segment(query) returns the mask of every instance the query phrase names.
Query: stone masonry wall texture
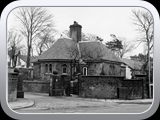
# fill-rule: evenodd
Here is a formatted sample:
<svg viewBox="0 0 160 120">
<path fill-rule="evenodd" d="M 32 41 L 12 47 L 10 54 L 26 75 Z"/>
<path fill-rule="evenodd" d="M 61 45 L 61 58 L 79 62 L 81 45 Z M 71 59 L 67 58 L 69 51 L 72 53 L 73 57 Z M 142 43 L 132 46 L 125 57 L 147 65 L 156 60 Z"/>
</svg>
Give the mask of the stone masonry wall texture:
<svg viewBox="0 0 160 120">
<path fill-rule="evenodd" d="M 137 80 L 133 79 L 135 80 L 131 79 L 126 79 L 128 80 L 124 80 L 120 83 L 122 83 L 122 87 L 118 90 L 120 90 L 119 93 L 119 98 L 122 99 L 141 99 L 142 97 L 142 93 L 143 95 L 142 90 L 142 80 Z M 144 92 L 145 94 L 145 91 Z"/>
<path fill-rule="evenodd" d="M 82 97 L 96 98 L 103 99 L 113 99 L 118 98 L 117 89 L 118 88 L 121 86 L 121 81 L 123 78 L 124 77 L 112 76 L 82 76 L 80 79 L 80 84 L 79 82 L 80 88 L 79 96 L 80 95 Z"/>
<path fill-rule="evenodd" d="M 142 97 L 142 80 L 124 80 L 124 77 L 120 76 L 81 76 L 79 83 L 79 96 L 83 97 L 103 99 L 141 99 Z"/>
<path fill-rule="evenodd" d="M 44 62 L 40 64 L 38 63 L 39 64 L 35 63 L 34 65 L 33 72 L 34 79 L 39 80 L 41 79 L 43 81 L 47 81 L 45 79 L 45 75 L 46 73 L 50 73 L 49 71 L 49 66 L 48 68 L 48 72 L 46 72 L 46 70 L 45 66 L 47 63 L 48 67 L 51 63 L 52 67 L 52 72 L 50 72 L 53 73 L 53 71 L 57 71 L 59 73 L 57 74 L 62 74 L 62 65 L 64 65 L 64 63 L 67 67 L 67 74 L 70 74 L 70 63 L 64 62 Z"/>
<path fill-rule="evenodd" d="M 49 82 L 35 81 L 23 81 L 23 91 L 26 92 L 34 92 L 45 93 L 49 93 L 49 87 L 50 83 Z"/>
<path fill-rule="evenodd" d="M 18 78 L 17 80 L 18 74 L 14 73 L 8 73 L 8 102 L 16 101 L 17 97 L 17 82 Z"/>
</svg>

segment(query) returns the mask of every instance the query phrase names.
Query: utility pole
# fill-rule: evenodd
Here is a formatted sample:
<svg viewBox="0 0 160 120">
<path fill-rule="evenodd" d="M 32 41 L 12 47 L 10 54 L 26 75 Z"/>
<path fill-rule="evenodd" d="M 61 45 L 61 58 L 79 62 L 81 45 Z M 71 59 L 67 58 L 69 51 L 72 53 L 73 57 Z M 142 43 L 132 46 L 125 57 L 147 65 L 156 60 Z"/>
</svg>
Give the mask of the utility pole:
<svg viewBox="0 0 160 120">
<path fill-rule="evenodd" d="M 149 81 L 149 98 L 151 98 L 151 91 L 150 78 L 150 70 L 151 72 L 150 68 L 151 70 L 150 66 L 151 68 L 150 63 L 150 50 L 147 51 L 149 51 L 148 56 L 148 71 L 149 71 L 148 75 L 149 79 L 148 77 Z M 149 45 L 150 47 L 150 42 Z"/>
</svg>

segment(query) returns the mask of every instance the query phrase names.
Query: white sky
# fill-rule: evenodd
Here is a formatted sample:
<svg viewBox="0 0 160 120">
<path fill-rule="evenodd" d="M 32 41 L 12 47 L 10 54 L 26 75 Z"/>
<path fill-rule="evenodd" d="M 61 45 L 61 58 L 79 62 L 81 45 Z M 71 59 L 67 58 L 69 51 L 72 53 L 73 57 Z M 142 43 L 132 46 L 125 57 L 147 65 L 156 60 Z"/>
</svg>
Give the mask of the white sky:
<svg viewBox="0 0 160 120">
<path fill-rule="evenodd" d="M 132 16 L 132 10 L 134 9 L 139 10 L 137 9 L 143 10 L 143 8 L 137 7 L 46 7 L 47 11 L 48 9 L 49 14 L 53 14 L 54 17 L 53 20 L 55 23 L 55 28 L 61 32 L 65 30 L 69 30 L 69 26 L 74 23 L 73 22 L 73 21 L 77 21 L 81 26 L 82 24 L 82 32 L 85 33 L 91 33 L 96 35 L 100 37 L 106 42 L 112 40 L 112 39 L 109 34 L 114 34 L 118 37 L 125 37 L 127 40 L 131 41 L 136 40 L 139 36 L 139 35 L 135 29 L 137 28 L 137 27 L 133 25 L 133 21 L 131 20 Z M 13 14 L 14 10 L 9 14 L 8 19 L 7 27 L 8 29 L 12 28 L 16 28 L 19 24 L 14 15 Z M 134 55 L 139 53 L 143 53 L 143 46 L 141 45 L 135 50 L 130 54 L 127 55 Z"/>
</svg>

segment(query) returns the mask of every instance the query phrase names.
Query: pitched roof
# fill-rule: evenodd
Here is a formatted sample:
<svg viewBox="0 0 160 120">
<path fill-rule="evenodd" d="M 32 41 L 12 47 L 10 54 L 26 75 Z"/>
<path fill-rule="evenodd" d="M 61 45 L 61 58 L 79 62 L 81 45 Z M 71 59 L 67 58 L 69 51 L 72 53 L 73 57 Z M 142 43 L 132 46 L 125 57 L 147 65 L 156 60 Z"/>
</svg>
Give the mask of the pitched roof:
<svg viewBox="0 0 160 120">
<path fill-rule="evenodd" d="M 132 69 L 140 70 L 143 64 L 140 62 L 139 62 L 132 60 L 124 58 L 120 58 L 122 62 L 126 64 L 127 65 Z"/>
<path fill-rule="evenodd" d="M 23 60 L 25 62 L 27 62 L 27 56 L 25 55 L 19 55 L 19 58 Z M 36 58 L 35 56 L 31 56 L 30 59 L 31 62 L 37 59 Z"/>
<path fill-rule="evenodd" d="M 96 59 L 100 59 L 113 61 L 120 62 L 122 61 L 117 57 L 116 57 L 112 51 L 108 49 L 105 45 L 98 41 L 82 41 L 80 42 L 79 43 L 80 49 L 82 57 L 84 56 L 84 59 L 91 59 L 89 58 L 93 59 L 91 58 Z"/>
<path fill-rule="evenodd" d="M 74 41 L 74 40 L 67 38 L 60 38 L 47 50 L 41 55 L 36 58 L 39 60 L 51 60 L 68 59 L 72 59 L 76 57 L 78 51 L 83 58 L 84 59 L 88 59 L 92 57 L 93 58 L 97 58 L 99 57 L 104 60 L 108 60 L 112 61 L 121 62 L 121 60 L 117 57 L 103 44 L 101 42 L 93 41 L 84 42 L 82 41 L 77 44 Z M 87 56 L 86 58 L 85 54 L 89 54 Z M 71 54 L 72 51 L 72 56 Z"/>
<path fill-rule="evenodd" d="M 68 54 L 67 50 L 68 52 L 68 49 L 74 46 L 76 46 L 75 42 L 71 39 L 66 38 L 62 38 L 60 39 L 59 39 L 47 50 L 39 56 L 37 58 L 38 60 L 42 60 L 47 59 L 47 60 L 58 59 L 72 59 L 72 57 Z"/>
</svg>

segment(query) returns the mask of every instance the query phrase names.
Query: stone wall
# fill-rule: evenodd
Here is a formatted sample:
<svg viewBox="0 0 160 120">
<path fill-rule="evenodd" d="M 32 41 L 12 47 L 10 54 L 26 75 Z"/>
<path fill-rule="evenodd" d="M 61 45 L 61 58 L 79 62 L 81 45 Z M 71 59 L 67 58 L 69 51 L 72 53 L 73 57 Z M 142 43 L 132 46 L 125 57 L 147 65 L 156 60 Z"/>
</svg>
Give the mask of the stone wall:
<svg viewBox="0 0 160 120">
<path fill-rule="evenodd" d="M 25 81 L 24 79 L 23 84 L 23 91 L 26 92 L 34 92 L 45 93 L 49 93 L 50 82 L 35 81 Z"/>
<path fill-rule="evenodd" d="M 143 98 L 143 94 L 145 97 L 145 90 L 142 86 L 143 82 L 141 79 L 124 79 L 124 77 L 120 76 L 81 76 L 79 82 L 79 96 L 84 97 L 92 98 L 107 99 L 139 99 Z"/>
<path fill-rule="evenodd" d="M 117 88 L 121 87 L 121 80 L 125 78 L 124 77 L 118 76 L 81 76 L 79 82 L 79 96 L 84 97 L 94 98 L 107 99 L 113 99 L 118 98 L 118 94 L 116 93 L 118 93 Z"/>
<path fill-rule="evenodd" d="M 120 76 L 121 74 L 121 66 L 117 64 L 109 63 L 105 62 L 103 63 L 93 63 L 89 65 L 88 70 L 88 75 L 111 75 Z M 110 66 L 114 66 L 114 69 L 110 67 Z"/>
<path fill-rule="evenodd" d="M 119 90 L 119 98 L 122 99 L 139 99 L 143 98 L 142 93 L 143 95 L 142 88 L 143 90 L 142 86 L 142 82 L 143 84 L 142 79 L 125 79 L 121 81 L 121 85 L 122 85 L 120 89 Z"/>
<path fill-rule="evenodd" d="M 16 100 L 17 98 L 17 83 L 18 77 L 18 73 L 8 73 L 8 102 L 11 102 Z"/>
</svg>

